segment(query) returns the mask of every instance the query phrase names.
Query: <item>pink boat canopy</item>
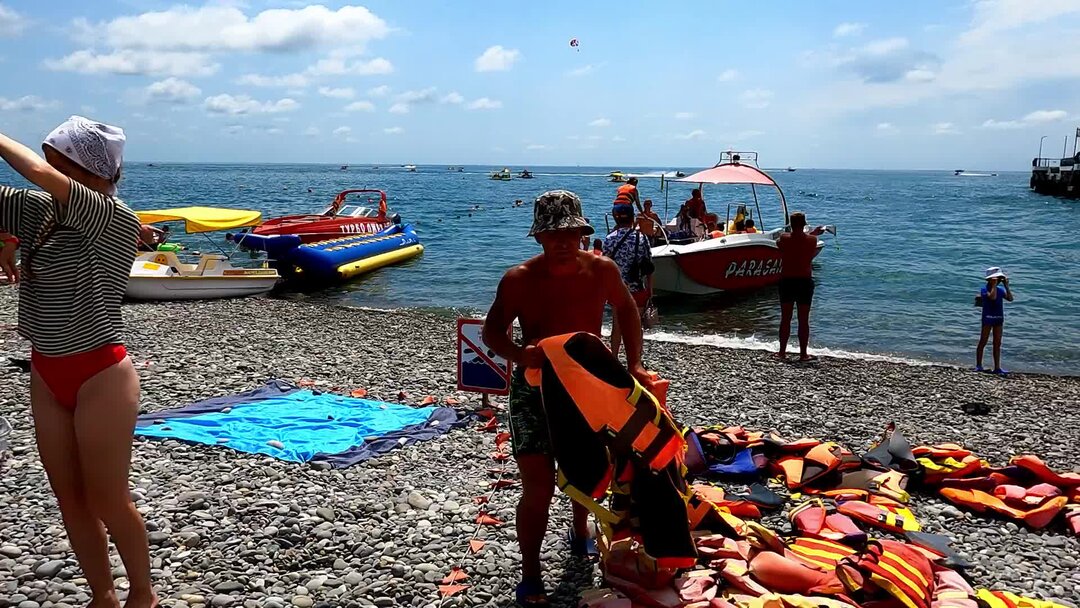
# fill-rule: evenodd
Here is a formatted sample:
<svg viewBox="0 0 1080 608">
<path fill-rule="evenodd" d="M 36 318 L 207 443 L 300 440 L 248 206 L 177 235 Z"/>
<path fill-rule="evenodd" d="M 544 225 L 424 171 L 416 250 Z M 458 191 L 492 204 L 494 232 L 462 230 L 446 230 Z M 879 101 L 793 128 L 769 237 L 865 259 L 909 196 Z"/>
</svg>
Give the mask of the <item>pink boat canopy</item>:
<svg viewBox="0 0 1080 608">
<path fill-rule="evenodd" d="M 736 163 L 724 163 L 679 179 L 674 181 L 684 182 L 718 184 L 751 184 L 764 185 L 776 187 L 774 180 L 761 170 L 751 165 Z"/>
</svg>

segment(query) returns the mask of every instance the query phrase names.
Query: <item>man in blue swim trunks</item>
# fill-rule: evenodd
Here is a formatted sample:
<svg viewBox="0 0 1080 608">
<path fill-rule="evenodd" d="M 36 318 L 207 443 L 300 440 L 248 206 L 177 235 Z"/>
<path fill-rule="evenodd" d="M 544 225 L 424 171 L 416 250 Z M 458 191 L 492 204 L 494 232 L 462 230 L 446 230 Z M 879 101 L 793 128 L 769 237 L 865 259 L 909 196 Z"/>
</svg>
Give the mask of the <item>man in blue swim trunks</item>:
<svg viewBox="0 0 1080 608">
<path fill-rule="evenodd" d="M 981 334 L 976 353 L 976 371 L 984 371 L 983 364 L 983 352 L 992 330 L 993 336 L 994 373 L 999 374 L 1007 373 L 1001 367 L 1001 346 L 1004 317 L 1004 301 L 1013 302 L 1013 295 L 1010 288 L 1008 278 L 999 267 L 991 267 L 985 271 L 986 285 L 981 288 L 979 296 L 975 300 L 975 305 L 982 307 L 982 321 Z"/>
</svg>

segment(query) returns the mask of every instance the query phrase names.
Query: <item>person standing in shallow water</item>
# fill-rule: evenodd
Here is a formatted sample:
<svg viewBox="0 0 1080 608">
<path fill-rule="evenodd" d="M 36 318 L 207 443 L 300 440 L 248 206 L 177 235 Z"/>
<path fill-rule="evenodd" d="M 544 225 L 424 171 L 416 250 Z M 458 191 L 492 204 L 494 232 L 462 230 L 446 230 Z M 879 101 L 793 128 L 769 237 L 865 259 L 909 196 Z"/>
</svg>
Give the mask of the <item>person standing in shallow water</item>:
<svg viewBox="0 0 1080 608">
<path fill-rule="evenodd" d="M 797 306 L 799 327 L 798 336 L 800 347 L 800 361 L 810 361 L 816 358 L 807 352 L 810 333 L 809 318 L 815 287 L 812 268 L 812 262 L 816 254 L 817 246 L 817 235 L 822 234 L 822 229 L 818 228 L 811 232 L 806 231 L 807 222 L 804 213 L 794 211 L 790 216 L 790 231 L 781 235 L 777 244 L 780 251 L 782 265 L 781 276 L 778 286 L 779 298 L 781 306 L 781 319 L 779 333 L 779 350 L 775 356 L 780 359 L 785 359 L 791 328 L 791 322 L 794 310 Z"/>
<path fill-rule="evenodd" d="M 543 582 L 540 555 L 557 478 L 548 427 L 559 422 L 546 419 L 539 388 L 526 384 L 525 368 L 540 368 L 546 360 L 543 351 L 536 345 L 541 339 L 576 332 L 600 333 L 605 304 L 610 303 L 624 330 L 628 370 L 644 385 L 652 382 L 641 363 L 642 345 L 638 309 L 614 261 L 580 250 L 581 238 L 594 232 L 582 216 L 580 199 L 570 191 L 558 190 L 541 194 L 534 203 L 534 222 L 530 233 L 543 248 L 543 253 L 508 270 L 501 281 L 483 328 L 484 341 L 497 354 L 517 364 L 512 377 L 509 404 L 511 443 L 522 479 L 522 495 L 517 508 L 516 522 L 522 559 L 522 579 L 515 592 L 517 603 L 524 608 L 549 606 Z M 573 502 L 573 529 L 567 534 L 572 555 L 590 558 L 597 557 L 596 542 L 589 536 L 587 508 Z M 516 318 L 521 328 L 523 343 L 517 344 L 507 334 Z"/>
<path fill-rule="evenodd" d="M 1008 373 L 1001 366 L 1001 347 L 1004 317 L 1004 301 L 1012 302 L 1014 298 L 1010 288 L 1008 278 L 999 267 L 991 267 L 985 271 L 986 283 L 975 300 L 975 305 L 982 307 L 982 327 L 976 353 L 976 371 L 984 371 L 983 364 L 983 356 L 985 347 L 992 332 L 993 344 L 994 373 L 1001 374 Z"/>
<path fill-rule="evenodd" d="M 22 283 L 19 302 L 19 332 L 31 341 L 31 405 L 40 457 L 58 504 L 71 545 L 93 594 L 92 608 L 120 607 L 113 582 L 106 531 L 116 544 L 131 584 L 124 607 L 151 608 L 159 604 L 151 584 L 149 551 L 144 523 L 131 499 L 128 486 L 132 439 L 139 402 L 139 379 L 123 345 L 120 307 L 135 254 L 141 225 L 135 214 L 115 197 L 125 140 L 123 130 L 75 116 L 51 132 L 42 145 L 45 161 L 21 144 L 0 134 L 0 155 L 12 168 L 43 191 L 0 186 L 0 235 L 6 243 L 0 253 L 0 267 Z M 21 268 L 14 265 L 15 247 L 21 251 Z"/>
</svg>

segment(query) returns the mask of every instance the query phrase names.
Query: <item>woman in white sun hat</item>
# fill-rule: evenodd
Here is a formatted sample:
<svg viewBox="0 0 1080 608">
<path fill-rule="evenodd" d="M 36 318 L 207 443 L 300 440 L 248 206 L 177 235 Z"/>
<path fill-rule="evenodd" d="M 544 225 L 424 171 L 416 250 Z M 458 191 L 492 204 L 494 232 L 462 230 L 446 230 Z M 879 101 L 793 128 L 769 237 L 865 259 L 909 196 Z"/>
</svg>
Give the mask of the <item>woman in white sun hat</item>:
<svg viewBox="0 0 1080 608">
<path fill-rule="evenodd" d="M 994 366 L 993 373 L 1002 374 L 1007 373 L 1001 366 L 1001 346 L 1004 317 L 1004 301 L 1013 301 L 1013 295 L 1010 288 L 1008 278 L 1000 267 L 990 267 L 985 272 L 986 285 L 980 289 L 980 293 L 975 300 L 975 305 L 982 307 L 982 321 L 981 334 L 976 353 L 976 371 L 984 371 L 983 364 L 983 352 L 992 331 L 993 337 L 993 350 Z"/>
<path fill-rule="evenodd" d="M 139 379 L 123 344 L 120 307 L 136 252 L 140 224 L 135 214 L 115 196 L 120 177 L 125 139 L 123 130 L 75 115 L 52 131 L 42 144 L 44 157 L 0 133 L 0 157 L 40 190 L 0 186 L 0 266 L 10 279 L 20 281 L 19 332 L 32 343 L 30 401 L 41 460 L 58 504 L 69 540 L 93 594 L 92 608 L 120 608 L 109 559 L 108 536 L 112 538 L 123 561 L 130 584 L 125 608 L 152 608 L 158 604 L 150 579 L 150 562 L 145 525 L 130 496 L 128 484 L 133 431 L 139 406 Z M 19 250 L 22 264 L 15 266 L 15 249 Z"/>
</svg>

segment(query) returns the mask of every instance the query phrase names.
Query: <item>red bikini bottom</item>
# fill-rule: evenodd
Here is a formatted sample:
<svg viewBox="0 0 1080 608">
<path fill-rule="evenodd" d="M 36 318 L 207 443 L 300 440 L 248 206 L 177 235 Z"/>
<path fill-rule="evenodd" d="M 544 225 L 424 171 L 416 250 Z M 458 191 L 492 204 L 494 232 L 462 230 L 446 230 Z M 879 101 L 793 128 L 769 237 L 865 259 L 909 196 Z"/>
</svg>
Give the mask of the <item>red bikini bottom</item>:
<svg viewBox="0 0 1080 608">
<path fill-rule="evenodd" d="M 123 361 L 127 356 L 126 348 L 121 344 L 109 344 L 93 350 L 72 355 L 58 356 L 46 356 L 33 349 L 31 355 L 31 364 L 59 404 L 70 411 L 76 410 L 78 391 L 87 380 L 114 365 Z"/>
</svg>

